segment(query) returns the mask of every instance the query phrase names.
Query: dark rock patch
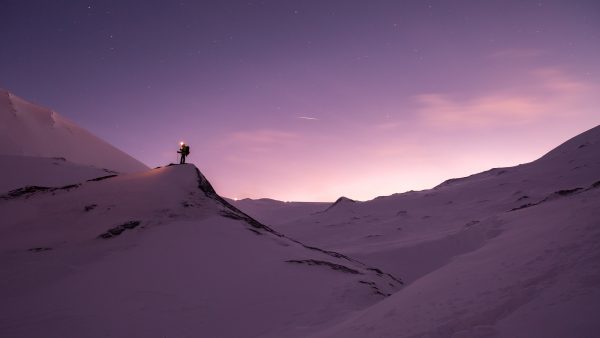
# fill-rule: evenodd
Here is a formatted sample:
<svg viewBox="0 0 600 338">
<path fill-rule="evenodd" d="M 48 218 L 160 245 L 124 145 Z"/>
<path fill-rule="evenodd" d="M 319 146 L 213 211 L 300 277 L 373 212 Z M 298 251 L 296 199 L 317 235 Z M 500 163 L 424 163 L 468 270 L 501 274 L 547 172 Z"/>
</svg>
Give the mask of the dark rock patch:
<svg viewBox="0 0 600 338">
<path fill-rule="evenodd" d="M 28 249 L 28 251 L 33 252 L 40 252 L 52 250 L 52 248 L 48 247 L 34 247 L 36 248 L 32 248 Z"/>
<path fill-rule="evenodd" d="M 581 190 L 583 190 L 583 188 L 577 187 L 578 188 L 570 189 L 560 190 L 555 192 L 555 194 L 562 196 L 565 196 L 570 195 L 577 192 Z"/>
<path fill-rule="evenodd" d="M 379 276 L 388 276 L 388 277 L 402 285 L 405 283 L 400 279 L 399 279 L 388 273 L 384 273 L 384 272 L 377 268 L 371 267 L 369 267 L 366 269 L 374 272 Z"/>
<path fill-rule="evenodd" d="M 121 226 L 127 229 L 133 229 L 140 225 L 142 223 L 139 221 L 130 221 L 121 225 Z"/>
<path fill-rule="evenodd" d="M 513 208 L 510 210 L 508 211 L 514 211 L 530 207 L 534 206 L 540 203 L 526 203 L 528 204 L 524 204 L 518 207 Z"/>
<path fill-rule="evenodd" d="M 571 195 L 580 193 L 584 191 L 585 191 L 583 188 L 577 187 L 576 188 L 559 190 L 554 192 L 545 198 L 540 201 L 533 203 L 527 203 L 515 208 L 510 209 L 509 212 L 518 210 L 535 206 L 540 204 L 554 199 Z M 587 190 L 591 189 L 592 188 L 588 188 Z M 519 200 L 520 200 L 524 198 L 520 198 Z"/>
<path fill-rule="evenodd" d="M 118 176 L 119 175 L 113 174 L 109 175 L 108 175 L 95 178 L 87 180 L 87 182 L 101 181 L 107 179 Z"/>
<path fill-rule="evenodd" d="M 0 196 L 0 199 L 5 199 L 5 200 L 17 198 L 22 197 L 28 198 L 37 193 L 50 192 L 53 194 L 57 191 L 62 190 L 66 190 L 66 191 L 77 188 L 81 186 L 81 184 L 71 184 L 73 185 L 68 185 L 61 187 L 54 187 L 32 186 L 28 186 L 9 191 L 7 194 Z"/>
<path fill-rule="evenodd" d="M 351 268 L 342 265 L 320 260 L 309 259 L 307 260 L 287 260 L 288 263 L 305 264 L 311 266 L 325 266 L 337 271 L 339 271 L 352 274 L 360 274 L 360 275 L 364 274 L 360 272 Z"/>
<path fill-rule="evenodd" d="M 126 229 L 119 226 L 117 227 L 112 228 L 108 231 L 111 235 L 115 236 L 120 235 Z"/>
<path fill-rule="evenodd" d="M 6 194 L 1 197 L 4 199 L 10 199 L 19 197 L 23 196 L 27 196 L 31 195 L 35 193 L 51 190 L 52 189 L 48 187 L 36 186 L 25 186 L 27 187 L 20 188 L 13 190 L 10 191 Z"/>
<path fill-rule="evenodd" d="M 130 221 L 123 224 L 114 227 L 110 229 L 106 232 L 99 235 L 98 238 L 108 239 L 119 235 L 125 231 L 128 230 L 133 229 L 139 226 L 142 223 L 139 221 Z"/>
<path fill-rule="evenodd" d="M 88 212 L 96 208 L 97 206 L 97 204 L 92 204 L 85 206 L 84 209 L 85 212 Z"/>
</svg>

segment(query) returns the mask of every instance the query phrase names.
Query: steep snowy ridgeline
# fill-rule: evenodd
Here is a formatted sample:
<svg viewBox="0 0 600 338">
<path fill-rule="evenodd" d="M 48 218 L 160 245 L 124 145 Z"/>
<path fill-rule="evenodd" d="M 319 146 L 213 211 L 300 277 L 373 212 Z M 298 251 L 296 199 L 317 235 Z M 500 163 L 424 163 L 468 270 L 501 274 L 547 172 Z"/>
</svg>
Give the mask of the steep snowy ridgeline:
<svg viewBox="0 0 600 338">
<path fill-rule="evenodd" d="M 600 323 L 597 318 L 600 311 L 600 182 L 579 192 L 551 199 L 535 206 L 498 214 L 462 230 L 464 239 L 474 232 L 478 238 L 483 234 L 488 241 L 472 252 L 457 256 L 444 266 L 413 282 L 399 292 L 336 326 L 311 337 L 328 338 L 381 338 L 426 337 L 430 338 L 525 337 L 596 337 L 600 331 Z M 413 264 L 418 264 L 421 257 L 427 258 L 431 251 L 415 248 L 412 256 Z M 407 261 L 399 251 L 398 259 L 403 263 Z"/>
<path fill-rule="evenodd" d="M 147 170 L 148 167 L 85 130 L 51 110 L 30 103 L 6 91 L 0 89 L 0 155 L 10 155 L 44 157 L 61 157 L 75 163 L 94 166 L 122 172 L 135 172 Z"/>
<path fill-rule="evenodd" d="M 326 209 L 331 204 L 326 202 L 286 202 L 264 198 L 262 199 L 248 199 L 234 200 L 228 199 L 229 202 L 261 222 L 268 224 L 275 224 L 286 223 L 301 218 L 306 217 Z"/>
<path fill-rule="evenodd" d="M 61 188 L 31 188 L 12 191 L 0 197 L 0 214 L 4 217 L 0 227 L 0 337 L 303 337 L 342 320 L 352 313 L 374 304 L 400 288 L 401 282 L 393 277 L 342 255 L 306 246 L 282 235 L 246 215 L 218 196 L 201 173 L 193 165 L 177 165 L 135 174 L 121 175 Z"/>
<path fill-rule="evenodd" d="M 0 155 L 0 166 L 1 170 L 0 177 L 0 194 L 15 189 L 27 186 L 52 186 L 59 187 L 79 183 L 91 179 L 116 173 L 105 169 L 101 169 L 91 166 L 87 166 L 74 164 L 67 161 L 63 158 L 45 158 L 21 156 Z"/>
<path fill-rule="evenodd" d="M 344 253 L 363 261 L 380 266 L 387 271 L 402 276 L 408 283 L 446 264 L 454 256 L 474 250 L 483 245 L 487 236 L 468 230 L 497 215 L 552 199 L 567 196 L 589 187 L 600 179 L 600 127 L 596 127 L 568 141 L 537 161 L 515 167 L 494 169 L 464 178 L 450 180 L 431 190 L 412 192 L 377 198 L 367 202 L 345 203 L 333 207 L 328 211 L 286 224 L 276 226 L 278 230 L 307 243 Z"/>
</svg>

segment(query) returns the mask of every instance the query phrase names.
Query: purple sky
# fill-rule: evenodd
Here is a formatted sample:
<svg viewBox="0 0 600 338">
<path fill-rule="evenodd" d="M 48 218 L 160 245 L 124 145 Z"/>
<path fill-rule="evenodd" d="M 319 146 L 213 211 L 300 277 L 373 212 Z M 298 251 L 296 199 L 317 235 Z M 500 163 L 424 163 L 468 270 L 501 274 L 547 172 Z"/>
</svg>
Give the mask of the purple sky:
<svg viewBox="0 0 600 338">
<path fill-rule="evenodd" d="M 342 195 L 362 200 L 412 189 L 430 188 L 444 180 L 500 166 L 508 166 L 533 160 L 568 138 L 600 123 L 600 1 L 534 1 L 514 0 L 492 1 L 283 1 L 65 1 L 3 0 L 0 5 L 0 86 L 20 96 L 53 109 L 152 167 L 175 161 L 180 139 L 192 145 L 189 159 L 205 173 L 221 194 L 232 198 L 267 197 L 284 200 L 331 201 Z"/>
</svg>

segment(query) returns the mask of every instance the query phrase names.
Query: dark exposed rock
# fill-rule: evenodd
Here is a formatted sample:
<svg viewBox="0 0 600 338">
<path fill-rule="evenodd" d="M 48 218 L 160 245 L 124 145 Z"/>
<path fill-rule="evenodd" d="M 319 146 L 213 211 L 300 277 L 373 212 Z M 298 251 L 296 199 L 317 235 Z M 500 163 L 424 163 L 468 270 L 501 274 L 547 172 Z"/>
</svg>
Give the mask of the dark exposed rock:
<svg viewBox="0 0 600 338">
<path fill-rule="evenodd" d="M 20 188 L 13 190 L 10 191 L 6 194 L 1 197 L 4 199 L 8 199 L 15 198 L 26 195 L 27 196 L 38 192 L 47 191 L 51 189 L 52 188 L 47 187 L 37 186 L 25 186 L 27 187 Z"/>
<path fill-rule="evenodd" d="M 554 199 L 571 195 L 576 194 L 595 188 L 596 183 L 600 187 L 600 180 L 588 188 L 584 190 L 582 187 L 578 187 L 571 189 L 565 189 L 556 191 L 549 195 L 545 198 L 540 201 L 534 203 L 530 203 L 524 204 L 518 207 L 510 209 L 509 212 L 518 210 L 535 206 L 540 204 Z M 518 200 L 520 200 L 524 198 L 528 198 L 526 195 Z"/>
<path fill-rule="evenodd" d="M 121 234 L 124 230 L 125 232 L 125 228 L 118 226 L 108 230 L 109 233 L 115 236 Z"/>
<path fill-rule="evenodd" d="M 98 238 L 108 239 L 119 235 L 125 231 L 126 230 L 128 230 L 133 229 L 137 227 L 142 223 L 139 221 L 130 221 L 123 224 L 117 226 L 110 229 L 106 232 L 99 235 Z"/>
<path fill-rule="evenodd" d="M 528 204 L 524 204 L 518 207 L 513 208 L 510 210 L 508 211 L 514 211 L 526 208 L 537 205 L 538 204 L 540 203 L 526 203 Z"/>
<path fill-rule="evenodd" d="M 570 189 L 560 190 L 555 192 L 555 194 L 562 196 L 565 196 L 570 195 L 577 192 L 581 190 L 583 190 L 583 188 L 577 187 L 578 188 Z"/>
<path fill-rule="evenodd" d="M 88 182 L 99 181 L 107 179 L 118 176 L 119 175 L 113 174 L 109 175 L 108 175 L 95 178 L 87 180 Z"/>
<path fill-rule="evenodd" d="M 90 204 L 92 205 L 88 205 L 84 207 L 84 211 L 87 212 L 88 212 L 96 208 L 97 206 L 97 204 Z"/>
<path fill-rule="evenodd" d="M 133 229 L 140 225 L 142 223 L 139 221 L 130 221 L 121 225 L 124 228 L 129 229 Z"/>
<path fill-rule="evenodd" d="M 288 260 L 285 262 L 292 263 L 312 265 L 319 265 L 326 266 L 334 270 L 353 274 L 362 274 L 360 275 L 364 274 L 360 272 L 351 268 L 346 267 L 346 266 L 329 262 L 325 261 L 310 259 L 306 259 L 308 260 Z"/>
<path fill-rule="evenodd" d="M 35 252 L 39 252 L 52 250 L 52 248 L 48 247 L 34 247 L 36 248 L 32 248 L 28 249 L 28 251 Z"/>
<path fill-rule="evenodd" d="M 61 187 L 54 187 L 32 186 L 28 186 L 9 191 L 9 192 L 4 195 L 0 196 L 0 199 L 5 199 L 5 200 L 17 198 L 22 197 L 28 198 L 33 195 L 38 193 L 47 192 L 51 192 L 53 193 L 60 190 L 69 190 L 80 187 L 82 184 L 71 184 L 73 185 L 68 185 Z"/>
</svg>

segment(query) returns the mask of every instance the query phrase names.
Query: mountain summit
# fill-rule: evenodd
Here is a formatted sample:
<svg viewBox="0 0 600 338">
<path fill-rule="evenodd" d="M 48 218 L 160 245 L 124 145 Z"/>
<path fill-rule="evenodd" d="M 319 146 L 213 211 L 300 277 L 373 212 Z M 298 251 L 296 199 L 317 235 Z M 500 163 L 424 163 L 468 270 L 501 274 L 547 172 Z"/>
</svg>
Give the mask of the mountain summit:
<svg viewBox="0 0 600 338">
<path fill-rule="evenodd" d="M 99 168 L 104 168 L 125 173 L 149 170 L 147 166 L 87 131 L 50 109 L 38 106 L 23 99 L 5 90 L 0 89 L 0 155 L 11 155 L 41 157 L 60 157 L 77 164 L 92 165 Z"/>
</svg>

